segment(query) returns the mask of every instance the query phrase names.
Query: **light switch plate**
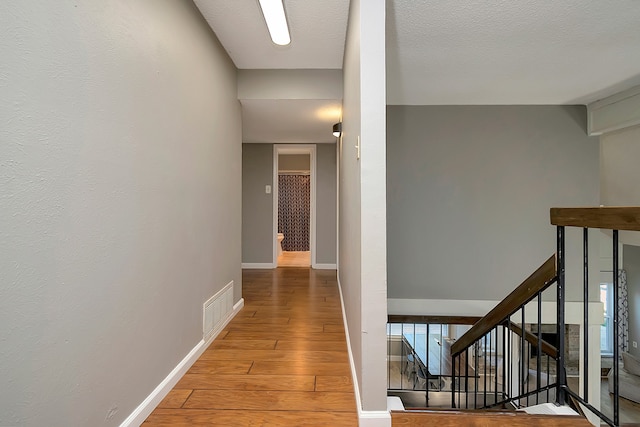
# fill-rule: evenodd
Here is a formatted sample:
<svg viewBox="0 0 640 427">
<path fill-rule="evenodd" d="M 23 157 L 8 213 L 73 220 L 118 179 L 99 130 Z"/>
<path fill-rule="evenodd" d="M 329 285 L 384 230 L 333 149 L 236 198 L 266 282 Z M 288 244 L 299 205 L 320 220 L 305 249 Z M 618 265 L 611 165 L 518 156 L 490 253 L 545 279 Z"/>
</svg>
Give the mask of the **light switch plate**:
<svg viewBox="0 0 640 427">
<path fill-rule="evenodd" d="M 267 194 L 271 194 L 271 185 L 266 185 L 265 188 L 265 193 Z"/>
<path fill-rule="evenodd" d="M 634 348 L 637 348 L 638 346 L 636 341 L 632 341 L 634 342 L 632 343 Z"/>
</svg>

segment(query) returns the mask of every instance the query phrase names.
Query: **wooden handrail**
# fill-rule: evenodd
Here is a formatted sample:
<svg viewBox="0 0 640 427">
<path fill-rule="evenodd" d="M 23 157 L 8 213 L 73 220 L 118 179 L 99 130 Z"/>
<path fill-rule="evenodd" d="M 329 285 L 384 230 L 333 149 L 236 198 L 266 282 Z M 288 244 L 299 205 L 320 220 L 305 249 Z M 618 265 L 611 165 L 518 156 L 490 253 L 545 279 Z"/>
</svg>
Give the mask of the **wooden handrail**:
<svg viewBox="0 0 640 427">
<path fill-rule="evenodd" d="M 576 227 L 621 230 L 640 231 L 640 207 L 588 207 L 584 208 L 551 208 L 550 213 L 551 224 L 558 226 L 572 226 Z"/>
<path fill-rule="evenodd" d="M 549 343 L 541 339 L 540 341 L 541 345 L 540 346 L 543 353 L 547 354 L 554 359 L 557 359 L 558 352 L 556 348 Z M 503 325 L 518 335 L 522 337 L 522 327 L 516 324 L 509 322 L 503 322 Z M 538 336 L 533 333 L 529 331 L 525 330 L 525 340 L 535 346 L 538 346 Z"/>
<path fill-rule="evenodd" d="M 537 293 L 544 290 L 554 282 L 556 277 L 556 256 L 554 254 L 526 279 L 512 292 L 452 345 L 451 350 L 452 356 L 456 356 L 469 347 L 476 341 L 505 320 L 521 307 L 535 297 Z"/>
<path fill-rule="evenodd" d="M 478 316 L 455 316 L 433 315 L 388 315 L 388 323 L 408 323 L 431 324 L 445 324 L 468 325 L 473 325 L 482 319 Z"/>
</svg>

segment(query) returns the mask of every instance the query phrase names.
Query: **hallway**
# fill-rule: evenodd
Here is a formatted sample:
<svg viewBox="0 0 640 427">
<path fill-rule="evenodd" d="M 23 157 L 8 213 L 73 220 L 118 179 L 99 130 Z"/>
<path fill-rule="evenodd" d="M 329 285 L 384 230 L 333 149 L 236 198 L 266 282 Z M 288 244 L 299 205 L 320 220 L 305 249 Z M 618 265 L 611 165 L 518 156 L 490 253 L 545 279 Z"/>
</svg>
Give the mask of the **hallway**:
<svg viewBox="0 0 640 427">
<path fill-rule="evenodd" d="M 204 425 L 237 426 L 357 426 L 357 414 L 335 271 L 291 268 L 272 270 L 243 270 L 243 294 L 245 306 L 208 348 L 145 422 L 144 426 L 181 426 Z"/>
</svg>

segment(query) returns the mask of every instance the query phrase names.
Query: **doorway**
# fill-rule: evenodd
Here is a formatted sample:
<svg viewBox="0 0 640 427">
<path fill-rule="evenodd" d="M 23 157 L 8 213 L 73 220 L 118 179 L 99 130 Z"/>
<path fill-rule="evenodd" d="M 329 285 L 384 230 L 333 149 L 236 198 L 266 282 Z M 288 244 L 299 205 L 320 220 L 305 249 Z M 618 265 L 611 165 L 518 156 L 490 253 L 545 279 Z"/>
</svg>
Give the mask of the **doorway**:
<svg viewBox="0 0 640 427">
<path fill-rule="evenodd" d="M 274 187 L 273 262 L 276 267 L 313 267 L 315 263 L 315 207 L 316 149 L 315 145 L 303 144 L 275 144 L 274 149 Z"/>
</svg>

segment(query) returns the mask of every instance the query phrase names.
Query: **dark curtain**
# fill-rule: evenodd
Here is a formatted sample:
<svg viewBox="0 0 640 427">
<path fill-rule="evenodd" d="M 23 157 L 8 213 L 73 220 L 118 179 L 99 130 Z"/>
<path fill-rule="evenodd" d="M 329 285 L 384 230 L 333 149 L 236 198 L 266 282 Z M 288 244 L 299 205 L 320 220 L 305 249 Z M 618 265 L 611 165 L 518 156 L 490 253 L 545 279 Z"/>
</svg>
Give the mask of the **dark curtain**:
<svg viewBox="0 0 640 427">
<path fill-rule="evenodd" d="M 309 241 L 310 225 L 310 175 L 279 175 L 278 190 L 278 232 L 284 234 L 284 239 L 282 243 L 282 247 L 284 251 L 309 251 L 310 245 Z"/>
</svg>

